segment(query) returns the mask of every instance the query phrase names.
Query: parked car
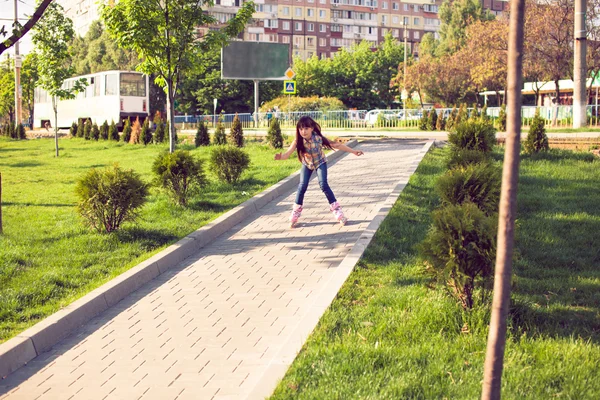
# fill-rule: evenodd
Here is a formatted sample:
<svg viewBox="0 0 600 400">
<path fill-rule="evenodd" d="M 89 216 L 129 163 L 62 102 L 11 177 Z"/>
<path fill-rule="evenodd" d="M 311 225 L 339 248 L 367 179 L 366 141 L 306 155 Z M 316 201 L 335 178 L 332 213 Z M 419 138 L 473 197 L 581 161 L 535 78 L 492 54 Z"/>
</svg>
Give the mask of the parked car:
<svg viewBox="0 0 600 400">
<path fill-rule="evenodd" d="M 417 120 L 421 119 L 422 115 L 422 110 L 411 109 L 407 109 L 409 110 L 406 110 L 407 115 L 406 119 L 409 120 Z M 400 120 L 404 120 L 404 110 L 400 110 L 402 111 L 398 112 L 397 117 Z"/>
<path fill-rule="evenodd" d="M 365 118 L 367 125 L 374 125 L 377 121 L 379 114 L 382 114 L 385 119 L 388 120 L 395 120 L 397 117 L 397 110 L 392 110 L 374 109 L 376 110 L 371 110 L 366 113 Z"/>
</svg>

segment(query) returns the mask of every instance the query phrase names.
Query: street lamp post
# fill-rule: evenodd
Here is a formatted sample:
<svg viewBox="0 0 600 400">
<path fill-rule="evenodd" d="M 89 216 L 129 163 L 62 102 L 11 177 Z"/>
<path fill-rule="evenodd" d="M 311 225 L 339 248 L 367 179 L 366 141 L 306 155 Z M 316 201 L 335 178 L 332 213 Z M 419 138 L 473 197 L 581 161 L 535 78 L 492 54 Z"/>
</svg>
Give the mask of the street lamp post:
<svg viewBox="0 0 600 400">
<path fill-rule="evenodd" d="M 407 116 L 406 105 L 406 101 L 408 98 L 408 93 L 406 89 L 406 85 L 407 63 L 407 27 L 406 20 L 403 21 L 404 29 L 404 61 L 403 84 L 403 110 L 404 126 L 406 127 Z"/>
<path fill-rule="evenodd" d="M 216 114 L 217 100 L 215 97 L 213 100 L 214 111 L 213 112 L 213 128 L 217 127 L 216 126 Z"/>
</svg>

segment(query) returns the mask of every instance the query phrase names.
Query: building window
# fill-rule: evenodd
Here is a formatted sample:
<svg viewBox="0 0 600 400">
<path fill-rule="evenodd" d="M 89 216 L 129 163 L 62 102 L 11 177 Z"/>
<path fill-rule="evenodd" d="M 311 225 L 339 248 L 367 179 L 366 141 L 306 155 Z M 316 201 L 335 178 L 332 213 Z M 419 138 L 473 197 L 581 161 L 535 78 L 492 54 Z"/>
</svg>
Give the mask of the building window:
<svg viewBox="0 0 600 400">
<path fill-rule="evenodd" d="M 323 33 L 324 32 L 326 32 L 326 25 L 324 24 L 320 24 L 319 27 L 319 31 Z"/>
<path fill-rule="evenodd" d="M 413 5 L 413 8 L 414 12 L 419 12 L 419 5 L 415 5 L 417 4 Z"/>
<path fill-rule="evenodd" d="M 307 11 L 307 16 L 309 17 L 313 17 L 314 15 L 314 9 L 310 8 L 308 8 Z"/>
<path fill-rule="evenodd" d="M 308 52 L 307 54 L 308 58 L 312 58 L 314 54 L 313 52 Z"/>
<path fill-rule="evenodd" d="M 322 18 L 326 18 L 326 11 L 324 10 L 320 10 L 319 13 L 319 17 Z"/>
<path fill-rule="evenodd" d="M 403 25 L 407 26 L 408 24 L 409 26 L 409 17 L 403 17 Z"/>
<path fill-rule="evenodd" d="M 382 3 L 382 9 L 387 9 L 387 2 L 385 1 L 383 2 Z"/>
<path fill-rule="evenodd" d="M 302 23 L 300 22 L 295 22 L 295 30 L 298 31 L 302 31 Z"/>
<path fill-rule="evenodd" d="M 314 46 L 315 42 L 314 38 L 312 37 L 307 37 L 307 46 Z"/>
<path fill-rule="evenodd" d="M 283 25 L 282 28 L 284 30 L 288 30 L 289 32 L 290 28 L 290 22 L 288 21 L 284 21 L 282 25 Z"/>
<path fill-rule="evenodd" d="M 282 39 L 282 43 L 287 44 L 291 43 L 290 42 L 290 37 L 286 35 L 287 36 L 283 36 L 281 37 Z"/>
<path fill-rule="evenodd" d="M 398 16 L 394 16 L 392 17 L 392 21 L 394 24 L 398 24 L 399 20 Z"/>
<path fill-rule="evenodd" d="M 420 37 L 420 33 L 417 31 L 415 31 L 413 37 L 414 35 L 414 39 L 419 39 Z"/>
<path fill-rule="evenodd" d="M 409 9 L 409 4 L 404 4 L 404 11 L 408 11 Z"/>
<path fill-rule="evenodd" d="M 296 7 L 295 10 L 295 16 L 299 17 L 302 16 L 302 9 L 298 7 Z"/>
<path fill-rule="evenodd" d="M 283 7 L 283 15 L 285 16 L 289 16 L 290 14 L 290 8 L 288 7 Z"/>
<path fill-rule="evenodd" d="M 314 23 L 307 23 L 307 30 L 310 32 L 314 32 Z"/>
<path fill-rule="evenodd" d="M 399 4 L 397 3 L 392 3 L 393 5 L 393 10 L 399 10 Z"/>
<path fill-rule="evenodd" d="M 420 24 L 419 18 L 414 18 L 414 25 L 417 26 Z"/>
<path fill-rule="evenodd" d="M 399 36 L 399 30 L 397 29 L 393 29 L 392 31 L 392 35 L 394 38 L 398 38 Z"/>
<path fill-rule="evenodd" d="M 294 44 L 299 47 L 303 45 L 303 37 L 301 36 L 294 36 Z"/>
<path fill-rule="evenodd" d="M 319 46 L 321 47 L 325 47 L 326 45 L 326 38 L 319 38 Z"/>
</svg>

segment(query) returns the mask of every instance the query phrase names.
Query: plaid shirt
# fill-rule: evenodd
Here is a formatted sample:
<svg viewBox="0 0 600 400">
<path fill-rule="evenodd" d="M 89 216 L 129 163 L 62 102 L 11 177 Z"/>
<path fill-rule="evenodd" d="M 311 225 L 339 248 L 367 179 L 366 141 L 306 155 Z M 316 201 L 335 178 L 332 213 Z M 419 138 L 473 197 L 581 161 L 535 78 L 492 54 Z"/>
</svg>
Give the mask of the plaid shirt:
<svg viewBox="0 0 600 400">
<path fill-rule="evenodd" d="M 303 163 L 308 169 L 314 170 L 318 168 L 322 164 L 326 163 L 326 158 L 323 149 L 323 142 L 322 137 L 314 133 L 313 133 L 310 140 L 303 139 L 306 152 L 303 155 Z"/>
</svg>

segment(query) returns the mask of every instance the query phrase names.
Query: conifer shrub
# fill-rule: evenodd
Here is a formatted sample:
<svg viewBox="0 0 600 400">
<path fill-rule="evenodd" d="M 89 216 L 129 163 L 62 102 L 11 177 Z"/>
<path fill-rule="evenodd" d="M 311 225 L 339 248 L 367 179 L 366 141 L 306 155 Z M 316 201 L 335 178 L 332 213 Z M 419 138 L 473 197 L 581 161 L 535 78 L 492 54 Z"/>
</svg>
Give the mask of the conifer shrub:
<svg viewBox="0 0 600 400">
<path fill-rule="evenodd" d="M 139 144 L 141 140 L 141 124 L 139 120 L 139 117 L 137 117 L 131 128 L 131 136 L 129 140 L 130 145 L 131 144 Z"/>
<path fill-rule="evenodd" d="M 182 150 L 177 150 L 172 153 L 166 151 L 161 153 L 155 160 L 152 167 L 152 170 L 156 177 L 156 183 L 168 192 L 171 197 L 181 206 L 187 206 L 190 196 L 199 192 L 201 188 L 205 186 L 207 182 L 203 169 L 203 162 L 193 157 L 188 151 Z"/>
<path fill-rule="evenodd" d="M 119 135 L 117 127 L 114 121 L 111 121 L 111 123 L 108 130 L 108 136 L 110 140 L 119 141 L 120 138 Z"/>
<path fill-rule="evenodd" d="M 240 148 L 232 146 L 219 146 L 211 151 L 210 162 L 211 168 L 220 180 L 231 184 L 237 182 L 242 174 L 250 165 L 250 158 L 248 154 Z"/>
<path fill-rule="evenodd" d="M 457 106 L 454 106 L 451 111 L 447 119 L 445 129 L 448 130 L 452 130 L 453 127 L 457 116 L 458 115 L 458 111 L 456 107 Z"/>
<path fill-rule="evenodd" d="M 147 118 L 146 117 L 142 126 L 140 136 L 141 134 L 141 140 L 142 142 L 145 146 L 151 143 L 153 138 L 152 135 L 149 124 L 149 119 Z"/>
<path fill-rule="evenodd" d="M 462 103 L 459 108 L 456 116 L 454 120 L 454 124 L 453 125 L 455 126 L 462 123 L 463 122 L 467 121 L 469 117 L 467 107 L 465 103 Z"/>
<path fill-rule="evenodd" d="M 75 122 L 73 122 L 69 130 L 71 137 L 75 137 L 77 136 L 78 128 L 78 124 Z"/>
<path fill-rule="evenodd" d="M 224 126 L 221 121 L 219 121 L 215 130 L 214 134 L 213 143 L 216 145 L 224 145 L 227 143 L 227 139 Z"/>
<path fill-rule="evenodd" d="M 241 121 L 237 113 L 236 113 L 234 117 L 230 131 L 229 138 L 231 143 L 235 146 L 240 147 L 244 147 L 244 142 L 243 131 Z"/>
<path fill-rule="evenodd" d="M 16 132 L 16 138 L 20 140 L 25 140 L 26 138 L 26 134 L 25 127 L 23 126 L 24 125 L 20 123 L 17 125 Z"/>
<path fill-rule="evenodd" d="M 80 138 L 83 138 L 84 136 L 84 126 L 85 122 L 83 119 L 79 119 L 78 122 L 77 127 L 77 131 L 76 136 Z"/>
<path fill-rule="evenodd" d="M 438 131 L 442 131 L 445 130 L 446 124 L 446 120 L 447 120 L 443 115 L 438 116 L 435 129 Z"/>
<path fill-rule="evenodd" d="M 489 121 L 490 119 L 487 113 L 487 105 L 484 105 L 484 106 L 481 112 L 480 118 L 485 121 Z"/>
<path fill-rule="evenodd" d="M 435 131 L 436 129 L 438 116 L 436 111 L 435 109 L 431 109 L 428 117 L 427 126 L 427 130 L 431 131 Z"/>
<path fill-rule="evenodd" d="M 499 131 L 504 132 L 506 131 L 506 118 L 507 120 L 506 111 L 506 107 L 503 103 L 500 108 L 499 115 L 497 122 Z"/>
<path fill-rule="evenodd" d="M 93 140 L 98 141 L 100 137 L 100 133 L 98 125 L 95 123 L 93 123 L 92 128 L 90 134 L 90 139 Z"/>
<path fill-rule="evenodd" d="M 465 150 L 475 150 L 487 153 L 491 152 L 496 142 L 495 133 L 495 129 L 491 123 L 477 119 L 472 119 L 459 123 L 453 127 L 453 131 L 448 134 L 448 140 L 452 147 L 452 150 L 455 151 L 460 149 Z"/>
<path fill-rule="evenodd" d="M 123 134 L 122 136 L 123 142 L 128 143 L 130 142 L 132 130 L 131 122 L 129 118 L 128 117 L 125 121 L 123 129 Z"/>
<path fill-rule="evenodd" d="M 523 144 L 524 149 L 526 153 L 531 154 L 537 153 L 543 151 L 548 151 L 549 149 L 548 136 L 547 138 L 545 127 L 545 120 L 541 117 L 539 113 L 539 109 L 537 109 L 534 117 L 530 125 L 530 128 L 527 136 Z"/>
<path fill-rule="evenodd" d="M 491 157 L 491 153 L 486 153 L 476 150 L 458 149 L 454 149 L 449 152 L 449 156 L 447 161 L 447 165 L 449 169 L 464 167 L 468 165 L 480 163 L 489 161 Z"/>
<path fill-rule="evenodd" d="M 148 192 L 148 185 L 144 183 L 138 174 L 132 170 L 124 170 L 116 164 L 111 168 L 107 168 L 103 170 L 92 169 L 77 181 L 75 192 L 79 199 L 77 209 L 80 214 L 90 226 L 100 232 L 110 233 L 120 228 L 125 221 L 134 221 L 141 206 L 145 203 Z"/>
<path fill-rule="evenodd" d="M 198 124 L 197 131 L 195 137 L 195 146 L 197 147 L 202 146 L 206 146 L 210 145 L 210 138 L 208 130 L 208 128 L 204 122 L 205 121 L 200 121 Z"/>
<path fill-rule="evenodd" d="M 496 248 L 497 214 L 487 215 L 474 204 L 469 202 L 458 205 L 448 205 L 436 210 L 432 214 L 433 224 L 424 241 L 419 244 L 419 251 L 425 262 L 425 270 L 432 278 L 433 282 L 445 286 L 451 295 L 459 300 L 464 309 L 470 309 L 474 306 L 476 290 L 480 290 L 482 301 L 486 302 L 492 283 Z"/>
<path fill-rule="evenodd" d="M 156 124 L 156 129 L 154 133 L 154 142 L 157 143 L 163 143 L 165 140 L 165 125 L 163 121 L 159 119 L 157 123 Z"/>
<path fill-rule="evenodd" d="M 423 110 L 422 113 L 422 115 L 419 121 L 419 129 L 422 130 L 426 130 L 428 129 L 429 115 L 429 111 L 427 110 Z"/>
<path fill-rule="evenodd" d="M 84 124 L 84 139 L 89 140 L 93 139 L 92 138 L 91 134 L 92 128 L 91 120 L 87 119 Z"/>
<path fill-rule="evenodd" d="M 436 190 L 440 197 L 442 205 L 452 204 L 457 205 L 467 202 L 477 205 L 487 216 L 498 211 L 501 181 L 501 170 L 491 163 L 485 162 L 483 163 L 473 164 L 449 170 L 436 181 Z"/>
<path fill-rule="evenodd" d="M 281 130 L 280 124 L 278 118 L 272 118 L 267 135 L 267 141 L 271 147 L 278 149 L 283 148 L 283 136 Z"/>
<path fill-rule="evenodd" d="M 109 125 L 107 121 L 105 120 L 103 124 L 99 127 L 100 131 L 100 139 L 105 140 L 107 140 L 109 136 Z"/>
</svg>

